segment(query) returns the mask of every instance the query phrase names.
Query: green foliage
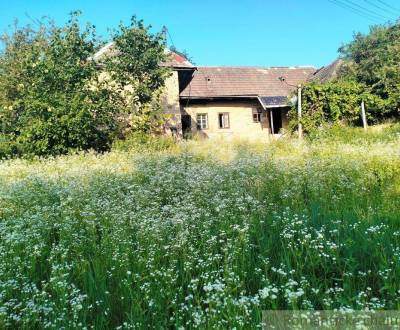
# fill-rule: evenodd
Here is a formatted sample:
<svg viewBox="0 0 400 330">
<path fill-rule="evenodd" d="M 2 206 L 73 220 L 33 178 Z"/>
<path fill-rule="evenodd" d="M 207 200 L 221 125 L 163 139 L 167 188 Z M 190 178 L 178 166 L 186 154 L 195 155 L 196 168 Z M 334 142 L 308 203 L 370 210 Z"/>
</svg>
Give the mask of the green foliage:
<svg viewBox="0 0 400 330">
<path fill-rule="evenodd" d="M 368 121 L 373 122 L 377 119 L 374 115 L 382 106 L 382 101 L 377 97 L 369 93 L 365 92 L 364 86 L 353 81 L 339 80 L 333 82 L 323 83 L 314 82 L 304 85 L 302 91 L 302 124 L 306 133 L 313 134 L 324 126 L 345 124 L 356 125 L 361 123 L 360 110 L 361 101 L 364 100 L 365 104 L 368 109 Z M 289 114 L 290 124 L 291 129 L 297 128 L 297 110 L 295 106 Z"/>
<path fill-rule="evenodd" d="M 384 116 L 399 116 L 400 110 L 400 23 L 381 26 L 375 26 L 371 28 L 369 34 L 364 35 L 360 33 L 356 34 L 352 42 L 340 48 L 340 52 L 344 58 L 349 62 L 348 66 L 344 68 L 344 76 L 347 78 L 352 78 L 368 87 L 371 93 L 386 101 L 386 106 L 381 109 Z"/>
<path fill-rule="evenodd" d="M 135 131 L 147 132 L 160 127 L 164 119 L 161 112 L 160 95 L 164 86 L 165 80 L 171 73 L 170 69 L 160 64 L 166 62 L 168 58 L 165 52 L 166 43 L 164 33 L 150 33 L 151 26 L 146 26 L 142 20 L 137 20 L 136 17 L 132 17 L 129 25 L 126 26 L 121 23 L 118 30 L 114 31 L 112 38 L 114 43 L 109 54 L 104 57 L 101 61 L 104 71 L 109 74 L 114 90 L 121 95 L 123 95 L 121 107 L 128 116 L 127 126 Z"/>
<path fill-rule="evenodd" d="M 139 132 L 134 132 L 128 136 L 124 139 L 119 139 L 114 142 L 111 149 L 118 151 L 131 151 L 142 152 L 170 150 L 174 149 L 176 147 L 176 143 L 175 138 L 161 135 L 157 135 Z"/>
<path fill-rule="evenodd" d="M 365 35 L 360 33 L 356 34 L 351 42 L 339 49 L 340 54 L 344 61 L 338 72 L 338 78 L 329 82 L 322 83 L 316 82 L 306 84 L 303 89 L 304 104 L 303 108 L 304 116 L 302 122 L 307 133 L 315 134 L 317 130 L 326 126 L 347 124 L 360 125 L 360 101 L 365 100 L 366 109 L 369 123 L 375 123 L 390 118 L 398 118 L 400 113 L 400 23 L 395 24 L 372 27 L 369 33 Z M 294 129 L 297 125 L 296 112 L 294 108 L 291 112 L 291 128 Z"/>
<path fill-rule="evenodd" d="M 328 126 L 326 125 L 310 134 L 307 136 L 315 143 L 320 143 L 324 144 L 335 143 L 356 144 L 363 145 L 367 144 L 372 145 L 381 142 L 390 142 L 397 141 L 400 136 L 400 123 L 388 123 L 390 124 L 378 125 L 370 128 L 366 131 L 360 127 L 351 127 L 343 125 L 336 125 Z"/>
<path fill-rule="evenodd" d="M 398 153 L 399 137 L 390 143 L 378 140 L 373 145 L 343 144 L 328 139 L 323 143 L 288 141 L 272 153 L 264 145 L 259 153 L 243 144 L 233 152 L 231 143 L 208 144 L 208 154 L 219 156 L 227 149 L 232 151 L 231 160 L 222 162 L 213 157 L 198 157 L 192 141 L 186 145 L 183 153 L 160 152 L 144 153 L 112 152 L 103 155 L 83 154 L 36 161 L 13 160 L 0 162 L 0 328 L 17 329 L 117 329 L 261 329 L 263 309 L 360 310 L 400 309 L 400 269 L 400 159 Z"/>
<path fill-rule="evenodd" d="M 152 36 L 142 22 L 132 21 L 132 25 L 128 27 L 120 26 L 121 31 L 115 33 L 114 38 L 120 53 L 118 57 L 106 65 L 116 83 L 112 84 L 102 76 L 103 71 L 92 57 L 101 44 L 97 39 L 94 26 L 89 24 L 82 29 L 78 20 L 79 12 L 74 12 L 65 26 L 59 27 L 50 21 L 44 21 L 35 29 L 29 26 L 22 28 L 16 27 L 12 35 L 3 35 L 4 51 L 0 57 L 0 156 L 5 157 L 25 155 L 59 155 L 75 150 L 89 150 L 104 151 L 109 149 L 115 137 L 124 134 L 128 129 L 147 131 L 160 123 L 161 119 L 154 109 L 160 109 L 159 100 L 160 91 L 166 76 L 167 69 L 158 66 L 164 58 L 164 43 L 160 35 Z M 127 113 L 132 122 L 127 129 L 124 117 Z M 129 85 L 135 86 L 125 94 L 120 92 Z"/>
<path fill-rule="evenodd" d="M 66 153 L 72 149 L 93 149 L 101 151 L 108 149 L 116 127 L 114 118 L 117 110 L 112 92 L 100 83 L 94 88 L 90 85 L 98 80 L 98 71 L 94 62 L 89 60 L 97 45 L 94 27 L 89 25 L 82 31 L 77 17 L 80 13 L 73 13 L 65 27 L 57 27 L 51 22 L 43 23 L 36 31 L 29 27 L 17 29 L 13 35 L 5 37 L 5 52 L 0 61 L 1 109 L 1 123 L 4 136 L 12 146 L 12 155 L 57 155 Z"/>
</svg>

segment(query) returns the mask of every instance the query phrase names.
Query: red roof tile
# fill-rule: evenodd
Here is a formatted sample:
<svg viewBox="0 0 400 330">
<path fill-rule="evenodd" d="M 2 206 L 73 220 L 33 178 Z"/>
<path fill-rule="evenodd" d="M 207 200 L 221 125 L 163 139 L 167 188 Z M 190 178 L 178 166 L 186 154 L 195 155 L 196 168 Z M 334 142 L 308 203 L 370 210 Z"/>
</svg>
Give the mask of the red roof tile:
<svg viewBox="0 0 400 330">
<path fill-rule="evenodd" d="M 295 85 L 305 82 L 316 70 L 314 67 L 273 67 L 269 68 L 247 67 L 198 67 L 193 76 L 191 81 L 180 94 L 181 97 L 201 98 L 212 97 L 237 96 L 287 96 L 296 88 L 289 85 Z M 281 77 L 286 78 L 283 83 L 279 78 Z"/>
</svg>

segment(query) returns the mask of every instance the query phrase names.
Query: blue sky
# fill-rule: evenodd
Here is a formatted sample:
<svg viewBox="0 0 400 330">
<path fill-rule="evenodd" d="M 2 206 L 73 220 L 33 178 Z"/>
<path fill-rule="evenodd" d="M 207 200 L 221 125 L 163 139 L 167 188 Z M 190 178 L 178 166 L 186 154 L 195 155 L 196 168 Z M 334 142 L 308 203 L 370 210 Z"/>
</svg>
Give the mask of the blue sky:
<svg viewBox="0 0 400 330">
<path fill-rule="evenodd" d="M 95 24 L 99 33 L 106 38 L 108 28 L 116 27 L 121 20 L 125 22 L 134 14 L 159 31 L 163 25 L 168 27 L 173 43 L 177 48 L 186 50 L 197 65 L 279 66 L 306 65 L 322 66 L 331 62 L 337 57 L 337 49 L 344 42 L 350 41 L 354 32 L 367 32 L 370 25 L 376 23 L 383 23 L 389 19 L 394 20 L 399 12 L 395 8 L 400 8 L 399 0 L 211 0 L 89 0 L 0 0 L 0 31 L 3 32 L 15 17 L 23 24 L 31 22 L 30 18 L 39 18 L 45 15 L 52 17 L 59 23 L 65 22 L 70 11 L 77 9 L 83 10 L 82 20 Z M 332 2 L 352 3 L 358 13 L 362 8 L 370 11 L 360 15 Z M 372 20 L 371 13 L 376 14 Z"/>
</svg>

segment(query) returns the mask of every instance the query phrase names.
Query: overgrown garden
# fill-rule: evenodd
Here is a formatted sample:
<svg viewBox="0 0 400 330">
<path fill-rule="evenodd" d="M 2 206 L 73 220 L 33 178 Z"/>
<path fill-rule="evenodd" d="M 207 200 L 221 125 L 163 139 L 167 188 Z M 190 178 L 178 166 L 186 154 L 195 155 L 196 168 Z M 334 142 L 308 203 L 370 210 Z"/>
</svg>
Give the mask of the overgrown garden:
<svg viewBox="0 0 400 330">
<path fill-rule="evenodd" d="M 113 151 L 104 155 L 86 154 L 65 156 L 44 160 L 11 160 L 0 163 L 0 328 L 99 329 L 250 329 L 261 327 L 263 309 L 394 310 L 400 308 L 400 181 L 399 126 L 392 126 L 376 132 L 365 132 L 353 128 L 327 133 L 310 143 L 300 143 L 295 140 L 276 141 L 270 145 L 218 144 L 191 141 L 178 145 L 169 145 L 165 151 Z"/>
<path fill-rule="evenodd" d="M 367 111 L 367 117 L 369 124 L 375 124 L 387 120 L 397 120 L 400 115 L 400 23 L 372 26 L 370 32 L 366 34 L 357 33 L 353 40 L 339 49 L 339 55 L 341 59 L 341 64 L 337 69 L 334 80 L 320 82 L 316 81 L 303 85 L 303 114 L 302 123 L 306 132 L 312 135 L 318 131 L 332 125 L 346 125 L 361 126 L 360 106 L 363 100 Z M 297 126 L 296 111 L 294 108 L 291 115 L 293 129 Z"/>
<path fill-rule="evenodd" d="M 1 37 L 5 49 L 0 56 L 0 157 L 60 155 L 79 150 L 109 151 L 113 141 L 133 131 L 147 133 L 160 124 L 161 112 L 158 98 L 169 70 L 158 65 L 166 59 L 163 33 L 150 33 L 150 27 L 133 17 L 129 25 L 120 25 L 112 34 L 111 38 L 115 44 L 114 51 L 119 56 L 109 57 L 100 63 L 93 59 L 93 55 L 104 43 L 96 34 L 95 26 L 88 24 L 82 28 L 79 19 L 80 12 L 73 12 L 65 26 L 58 26 L 49 19 L 43 19 L 38 25 L 22 27 L 16 25 L 10 33 Z M 103 75 L 106 70 L 109 76 Z"/>
</svg>

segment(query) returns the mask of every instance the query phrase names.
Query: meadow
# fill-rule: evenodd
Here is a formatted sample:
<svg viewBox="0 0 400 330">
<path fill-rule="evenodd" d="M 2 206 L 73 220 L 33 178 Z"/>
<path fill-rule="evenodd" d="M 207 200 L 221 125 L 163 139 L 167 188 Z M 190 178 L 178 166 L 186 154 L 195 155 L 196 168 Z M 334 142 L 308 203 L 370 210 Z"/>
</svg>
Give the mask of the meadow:
<svg viewBox="0 0 400 330">
<path fill-rule="evenodd" d="M 0 165 L 0 328 L 20 329 L 172 329 L 238 329 L 261 328 L 262 311 L 268 309 L 363 310 L 400 309 L 400 127 L 392 126 L 366 133 L 355 128 L 323 133 L 312 141 L 283 138 L 271 144 L 197 142 L 193 141 L 157 148 L 152 143 L 138 148 L 118 149 L 102 155 L 91 153 L 36 160 L 4 160 Z"/>
</svg>

